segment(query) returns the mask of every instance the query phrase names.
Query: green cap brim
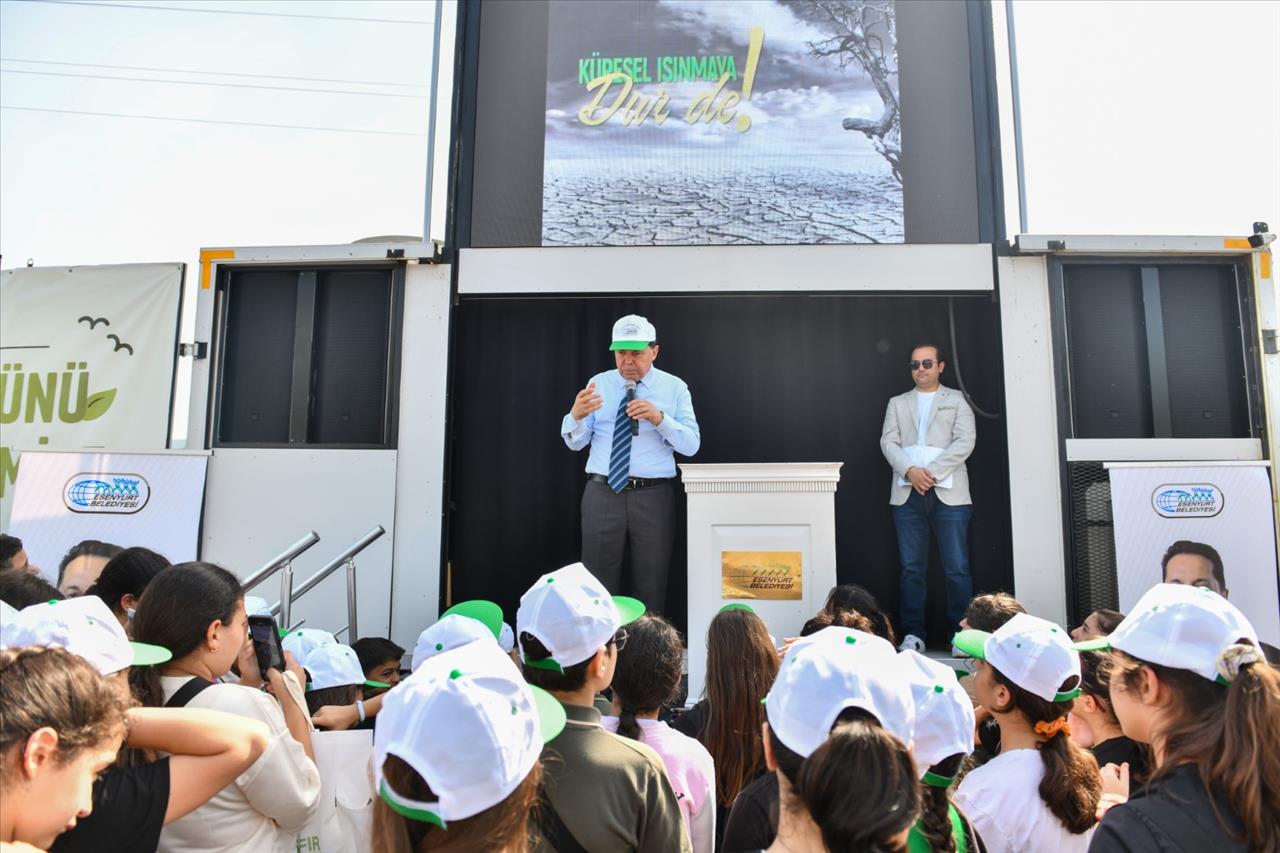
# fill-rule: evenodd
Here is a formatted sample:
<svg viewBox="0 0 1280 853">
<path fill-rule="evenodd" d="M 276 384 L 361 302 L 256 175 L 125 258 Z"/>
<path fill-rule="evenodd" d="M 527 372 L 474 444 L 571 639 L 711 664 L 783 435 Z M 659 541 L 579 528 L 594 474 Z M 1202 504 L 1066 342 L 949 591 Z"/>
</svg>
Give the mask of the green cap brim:
<svg viewBox="0 0 1280 853">
<path fill-rule="evenodd" d="M 467 600 L 454 605 L 441 614 L 441 618 L 450 615 L 462 615 L 476 620 L 485 625 L 493 634 L 496 639 L 500 636 L 503 622 L 503 613 L 500 606 L 489 600 Z"/>
<path fill-rule="evenodd" d="M 752 613 L 756 612 L 748 604 L 734 602 L 734 603 L 726 604 L 720 608 L 719 612 L 733 611 L 738 610 Z"/>
<path fill-rule="evenodd" d="M 130 644 L 133 650 L 133 666 L 151 666 L 166 662 L 172 659 L 172 652 L 162 646 L 131 641 Z"/>
<path fill-rule="evenodd" d="M 445 821 L 436 813 L 423 809 L 410 806 L 400 800 L 384 780 L 381 784 L 379 793 L 384 802 L 396 813 L 405 818 L 434 825 L 442 829 L 447 829 Z"/>
<path fill-rule="evenodd" d="M 389 689 L 392 685 L 388 683 L 367 679 L 362 682 L 363 686 L 371 688 L 376 688 Z"/>
<path fill-rule="evenodd" d="M 985 643 L 991 637 L 991 633 L 974 629 L 967 629 L 956 634 L 952 641 L 953 646 L 973 658 L 985 660 Z"/>
<path fill-rule="evenodd" d="M 566 726 L 567 717 L 563 705 L 548 692 L 538 687 L 529 685 L 533 695 L 535 708 L 539 718 L 539 731 L 544 743 L 549 742 L 560 734 Z"/>
<path fill-rule="evenodd" d="M 1076 651 L 1097 651 L 1108 650 L 1112 648 L 1111 642 L 1109 637 L 1099 637 L 1071 644 Z"/>
<path fill-rule="evenodd" d="M 614 341 L 610 347 L 610 351 L 626 350 L 637 351 L 648 348 L 650 342 L 644 341 Z"/>
<path fill-rule="evenodd" d="M 290 633 L 288 629 L 282 627 L 278 629 L 278 633 L 280 638 L 282 639 Z"/>
<path fill-rule="evenodd" d="M 646 610 L 645 604 L 638 599 L 627 596 L 612 596 L 613 600 L 618 610 L 620 618 L 620 625 L 624 626 L 633 622 L 645 614 Z"/>
<path fill-rule="evenodd" d="M 537 660 L 527 660 L 523 661 L 523 665 L 533 668 L 543 670 L 559 672 L 563 672 L 562 666 L 552 658 Z"/>
</svg>

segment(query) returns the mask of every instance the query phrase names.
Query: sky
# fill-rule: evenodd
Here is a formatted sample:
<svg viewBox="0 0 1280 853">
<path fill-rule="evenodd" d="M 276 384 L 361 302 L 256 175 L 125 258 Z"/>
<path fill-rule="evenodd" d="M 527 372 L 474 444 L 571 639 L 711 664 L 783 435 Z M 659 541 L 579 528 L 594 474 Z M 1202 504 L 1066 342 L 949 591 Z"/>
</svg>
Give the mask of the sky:
<svg viewBox="0 0 1280 853">
<path fill-rule="evenodd" d="M 213 0 L 0 0 L 0 253 L 2 266 L 186 261 L 190 288 L 200 247 L 344 243 L 375 235 L 422 235 L 433 3 L 428 0 L 266 0 L 260 3 Z M 1280 226 L 1280 2 L 1067 2 L 1018 0 L 1014 3 L 1026 168 L 1028 231 L 1035 233 L 1245 234 L 1256 219 Z M 447 148 L 442 134 L 437 150 L 432 236 L 442 236 Z M 451 92 L 453 0 L 445 3 L 441 91 Z M 998 62 L 1006 55 L 1004 3 L 994 5 Z M 1010 187 L 1014 175 L 1011 125 L 1002 132 Z M 447 132 L 448 95 L 438 107 L 442 132 Z M 1001 92 L 1004 118 L 1011 121 L 1007 86 Z"/>
</svg>

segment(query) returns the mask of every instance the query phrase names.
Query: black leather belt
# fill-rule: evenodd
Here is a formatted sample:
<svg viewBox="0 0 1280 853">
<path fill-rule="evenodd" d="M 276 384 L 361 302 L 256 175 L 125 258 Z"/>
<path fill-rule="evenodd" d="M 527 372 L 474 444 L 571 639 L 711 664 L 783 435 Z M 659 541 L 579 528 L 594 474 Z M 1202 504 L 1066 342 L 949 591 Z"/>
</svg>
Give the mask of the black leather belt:
<svg viewBox="0 0 1280 853">
<path fill-rule="evenodd" d="M 648 478 L 630 477 L 627 484 L 623 489 L 637 489 L 644 488 L 666 484 L 672 482 L 675 478 Z M 588 475 L 589 480 L 608 484 L 608 479 L 606 476 L 592 473 Z"/>
</svg>

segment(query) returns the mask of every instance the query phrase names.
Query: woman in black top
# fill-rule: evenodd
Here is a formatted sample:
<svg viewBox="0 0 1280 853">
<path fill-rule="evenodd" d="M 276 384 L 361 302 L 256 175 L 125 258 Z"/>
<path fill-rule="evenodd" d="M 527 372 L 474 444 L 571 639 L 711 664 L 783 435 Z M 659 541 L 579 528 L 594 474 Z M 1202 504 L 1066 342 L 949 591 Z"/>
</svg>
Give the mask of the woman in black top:
<svg viewBox="0 0 1280 853">
<path fill-rule="evenodd" d="M 1092 841 L 1090 851 L 1139 851 L 1204 850 L 1216 853 L 1251 850 L 1280 851 L 1280 672 L 1267 664 L 1252 627 L 1238 609 L 1212 591 L 1162 583 L 1146 593 L 1111 636 L 1085 646 L 1113 648 L 1110 698 L 1125 734 L 1152 747 L 1155 766 L 1150 784 L 1133 798 L 1108 810 Z"/>
<path fill-rule="evenodd" d="M 1133 788 L 1145 783 L 1149 775 L 1149 749 L 1143 745 L 1124 735 L 1110 701 L 1110 666 L 1107 653 L 1099 651 L 1085 651 L 1080 653 L 1081 669 L 1080 695 L 1076 700 L 1069 715 L 1072 739 L 1092 752 L 1100 769 L 1111 763 L 1118 766 L 1129 763 L 1130 783 Z"/>
</svg>

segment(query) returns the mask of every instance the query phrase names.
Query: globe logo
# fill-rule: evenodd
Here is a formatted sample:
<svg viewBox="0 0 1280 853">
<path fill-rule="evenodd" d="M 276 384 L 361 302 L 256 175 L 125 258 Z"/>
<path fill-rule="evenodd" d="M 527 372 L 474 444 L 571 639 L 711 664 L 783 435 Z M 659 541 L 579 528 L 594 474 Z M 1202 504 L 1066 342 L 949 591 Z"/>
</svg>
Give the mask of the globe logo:
<svg viewBox="0 0 1280 853">
<path fill-rule="evenodd" d="M 1167 484 L 1159 486 L 1152 494 L 1152 506 L 1157 514 L 1166 518 L 1205 518 L 1215 516 L 1222 512 L 1225 501 L 1223 493 L 1216 485 L 1206 483 L 1194 484 Z"/>
<path fill-rule="evenodd" d="M 99 480 L 86 479 L 74 482 L 67 490 L 67 499 L 79 507 L 91 507 L 94 496 L 101 490 L 110 490 L 110 485 Z"/>
<path fill-rule="evenodd" d="M 150 486 L 146 479 L 137 474 L 119 473 L 81 472 L 68 479 L 63 489 L 63 498 L 65 507 L 75 513 L 132 514 L 142 510 L 150 500 Z"/>
</svg>

